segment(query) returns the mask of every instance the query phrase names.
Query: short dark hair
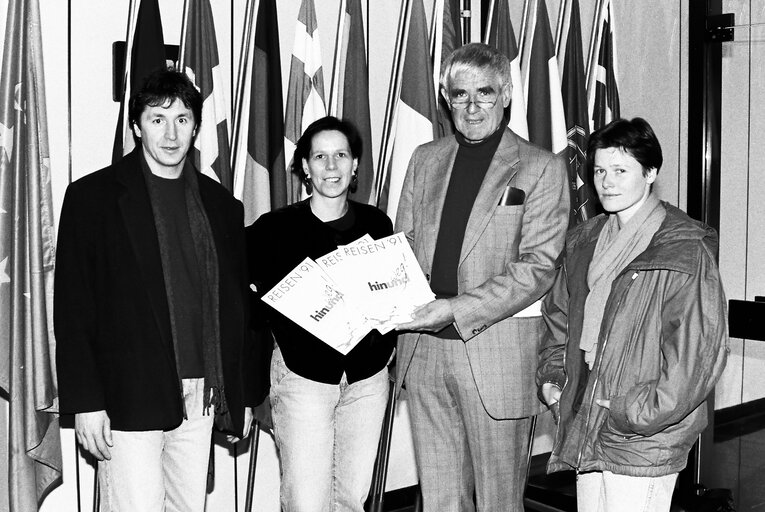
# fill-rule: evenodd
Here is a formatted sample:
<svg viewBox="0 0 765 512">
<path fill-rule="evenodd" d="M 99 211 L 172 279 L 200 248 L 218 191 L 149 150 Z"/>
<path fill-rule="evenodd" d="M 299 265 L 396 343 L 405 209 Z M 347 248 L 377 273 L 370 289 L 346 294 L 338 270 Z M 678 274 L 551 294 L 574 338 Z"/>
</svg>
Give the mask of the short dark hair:
<svg viewBox="0 0 765 512">
<path fill-rule="evenodd" d="M 197 131 L 202 121 L 202 110 L 203 100 L 201 94 L 187 76 L 171 67 L 157 69 L 146 77 L 140 89 L 132 94 L 129 102 L 128 113 L 129 127 L 139 126 L 140 116 L 148 106 L 162 106 L 178 98 L 192 113 Z"/>
<path fill-rule="evenodd" d="M 310 194 L 312 186 L 310 180 L 306 178 L 302 165 L 302 159 L 308 160 L 312 146 L 312 142 L 314 137 L 321 132 L 330 131 L 337 131 L 343 134 L 347 139 L 352 157 L 356 159 L 360 159 L 363 149 L 362 144 L 362 140 L 356 127 L 349 121 L 339 119 L 333 116 L 326 116 L 315 121 L 307 127 L 297 142 L 293 157 L 292 168 L 292 173 L 299 177 L 306 187 Z M 355 192 L 357 185 L 357 180 L 353 179 L 349 188 L 351 192 Z"/>
<path fill-rule="evenodd" d="M 663 162 L 663 158 L 660 144 L 650 124 L 642 118 L 636 117 L 630 120 L 620 118 L 613 121 L 592 133 L 588 141 L 587 154 L 587 160 L 589 171 L 593 173 L 595 154 L 598 149 L 619 148 L 635 158 L 643 167 L 643 176 L 647 174 L 648 169 L 655 168 L 658 174 Z"/>
</svg>

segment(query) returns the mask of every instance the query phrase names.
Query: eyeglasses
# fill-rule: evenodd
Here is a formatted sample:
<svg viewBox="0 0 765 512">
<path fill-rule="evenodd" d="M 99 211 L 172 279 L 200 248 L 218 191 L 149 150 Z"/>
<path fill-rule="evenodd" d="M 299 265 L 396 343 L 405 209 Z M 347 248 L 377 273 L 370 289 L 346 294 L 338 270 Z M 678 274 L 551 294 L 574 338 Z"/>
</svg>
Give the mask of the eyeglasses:
<svg viewBox="0 0 765 512">
<path fill-rule="evenodd" d="M 461 93 L 456 97 L 450 95 L 449 103 L 452 108 L 458 110 L 466 109 L 471 103 L 475 104 L 478 108 L 485 109 L 493 108 L 496 104 L 499 98 L 499 92 L 479 92 L 476 94 L 477 98 L 473 99 L 466 93 Z"/>
</svg>

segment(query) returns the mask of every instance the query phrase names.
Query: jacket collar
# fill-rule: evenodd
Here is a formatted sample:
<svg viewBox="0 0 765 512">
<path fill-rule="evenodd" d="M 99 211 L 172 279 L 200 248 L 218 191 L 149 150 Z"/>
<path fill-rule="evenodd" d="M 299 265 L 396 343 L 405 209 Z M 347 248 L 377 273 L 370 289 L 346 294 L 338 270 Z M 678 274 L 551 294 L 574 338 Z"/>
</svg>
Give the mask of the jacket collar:
<svg viewBox="0 0 765 512">
<path fill-rule="evenodd" d="M 713 229 L 700 222 L 693 220 L 678 208 L 662 200 L 661 204 L 666 208 L 666 217 L 644 252 L 627 265 L 624 270 L 647 270 L 664 269 L 693 274 L 697 265 L 697 255 L 694 251 L 678 250 L 676 244 L 696 241 L 704 246 L 714 254 L 717 255 L 717 234 Z M 602 214 L 575 229 L 569 234 L 569 250 L 573 258 L 576 253 L 590 262 L 598 237 L 608 218 L 606 214 Z"/>
</svg>

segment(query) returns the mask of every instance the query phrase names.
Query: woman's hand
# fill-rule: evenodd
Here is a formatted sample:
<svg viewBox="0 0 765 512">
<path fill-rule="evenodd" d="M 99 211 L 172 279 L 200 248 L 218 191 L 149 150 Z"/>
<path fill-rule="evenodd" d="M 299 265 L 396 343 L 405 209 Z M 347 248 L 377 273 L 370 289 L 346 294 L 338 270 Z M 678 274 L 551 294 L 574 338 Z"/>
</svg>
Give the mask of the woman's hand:
<svg viewBox="0 0 765 512">
<path fill-rule="evenodd" d="M 558 386 L 552 383 L 546 383 L 542 385 L 542 394 L 545 401 L 553 416 L 554 422 L 558 425 L 560 417 L 559 402 L 562 391 Z"/>
</svg>

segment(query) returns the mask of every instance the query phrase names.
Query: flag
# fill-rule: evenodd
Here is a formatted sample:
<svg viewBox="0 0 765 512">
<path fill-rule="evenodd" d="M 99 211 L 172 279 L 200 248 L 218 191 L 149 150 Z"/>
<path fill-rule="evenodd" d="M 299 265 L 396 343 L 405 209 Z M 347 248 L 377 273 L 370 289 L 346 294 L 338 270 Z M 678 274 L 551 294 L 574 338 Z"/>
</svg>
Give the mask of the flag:
<svg viewBox="0 0 765 512">
<path fill-rule="evenodd" d="M 57 408 L 57 398 L 52 321 L 52 293 L 55 249 L 46 107 L 45 102 L 39 0 L 9 0 L 6 19 L 0 77 L 0 387 L 7 393 L 9 401 L 9 452 L 8 480 L 10 512 L 26 512 L 38 509 L 39 502 L 51 489 L 61 483 L 62 464 L 58 418 L 54 413 Z"/>
<path fill-rule="evenodd" d="M 440 73 L 444 60 L 456 49 L 462 46 L 462 36 L 460 12 L 460 0 L 435 0 L 434 9 L 433 34 L 431 38 L 434 86 L 435 95 L 438 111 L 438 137 L 454 134 L 454 127 L 449 106 L 445 100 L 440 96 Z"/>
<path fill-rule="evenodd" d="M 583 54 L 581 40 L 580 8 L 578 0 L 564 0 L 559 19 L 557 51 L 559 68 L 562 79 L 562 93 L 566 125 L 568 146 L 566 152 L 571 194 L 571 206 L 569 224 L 570 228 L 596 215 L 596 206 L 597 200 L 592 188 L 586 165 L 586 146 L 589 133 L 589 128 L 586 93 L 586 82 L 583 64 Z"/>
<path fill-rule="evenodd" d="M 290 71 L 285 120 L 286 154 L 291 162 L 296 143 L 304 130 L 314 121 L 326 116 L 326 109 L 320 43 L 314 4 L 313 0 L 302 0 L 297 20 Z M 288 203 L 300 200 L 301 181 L 291 174 L 291 185 L 288 192 Z"/>
<path fill-rule="evenodd" d="M 613 9 L 610 0 L 602 0 L 597 10 L 590 54 L 590 62 L 588 70 L 587 90 L 588 106 L 590 117 L 590 128 L 591 132 L 620 117 L 620 106 L 617 82 L 617 64 Z"/>
<path fill-rule="evenodd" d="M 135 146 L 132 131 L 128 124 L 128 104 L 131 93 L 139 89 L 147 75 L 157 69 L 167 65 L 166 61 L 162 27 L 159 8 L 157 0 L 136 0 L 130 4 L 128 19 L 128 31 L 126 44 L 125 63 L 121 92 L 120 107 L 113 148 L 112 162 L 114 163 L 133 150 Z"/>
<path fill-rule="evenodd" d="M 561 153 L 567 146 L 566 132 L 558 68 L 545 0 L 528 0 L 526 22 L 524 33 L 522 64 L 529 136 L 530 141 L 555 153 Z"/>
<path fill-rule="evenodd" d="M 373 203 L 374 171 L 372 153 L 372 141 L 369 100 L 368 69 L 366 55 L 363 20 L 360 0 L 343 0 L 340 5 L 341 13 L 338 31 L 338 43 L 336 48 L 330 109 L 333 114 L 352 123 L 358 130 L 362 140 L 362 152 L 358 168 L 358 186 L 353 198 L 364 203 Z"/>
<path fill-rule="evenodd" d="M 528 140 L 528 129 L 524 90 L 520 66 L 520 57 L 510 16 L 508 0 L 493 0 L 493 5 L 490 9 L 486 35 L 484 39 L 485 43 L 496 48 L 510 59 L 511 67 L 512 95 L 510 107 L 510 115 L 508 126 L 518 135 Z"/>
<path fill-rule="evenodd" d="M 427 26 L 422 0 L 411 0 L 405 5 L 408 23 L 404 23 L 406 38 L 406 43 L 403 58 L 403 74 L 391 84 L 400 84 L 392 120 L 390 124 L 391 130 L 389 152 L 385 150 L 384 159 L 389 155 L 389 159 L 382 161 L 379 169 L 387 169 L 381 181 L 382 189 L 379 195 L 378 205 L 395 222 L 399 199 L 409 161 L 415 149 L 420 145 L 433 140 L 437 135 L 438 116 L 432 84 L 432 65 L 429 53 Z"/>
<path fill-rule="evenodd" d="M 188 10 L 185 20 L 185 34 L 180 60 L 182 64 L 181 68 L 189 77 L 201 93 L 203 100 L 202 120 L 197 132 L 192 153 L 193 162 L 199 171 L 218 181 L 229 190 L 232 190 L 233 182 L 230 164 L 228 119 L 223 87 L 222 71 L 219 61 L 213 16 L 209 0 L 188 0 Z"/>
<path fill-rule="evenodd" d="M 276 0 L 250 0 L 248 4 L 248 21 L 243 39 L 243 53 L 239 79 L 240 85 L 236 110 L 237 114 L 233 143 L 234 195 L 244 203 L 245 225 L 251 225 L 262 213 L 287 205 L 287 180 L 284 155 L 284 128 L 281 71 Z M 256 2 L 258 7 L 254 28 L 252 22 Z"/>
</svg>

